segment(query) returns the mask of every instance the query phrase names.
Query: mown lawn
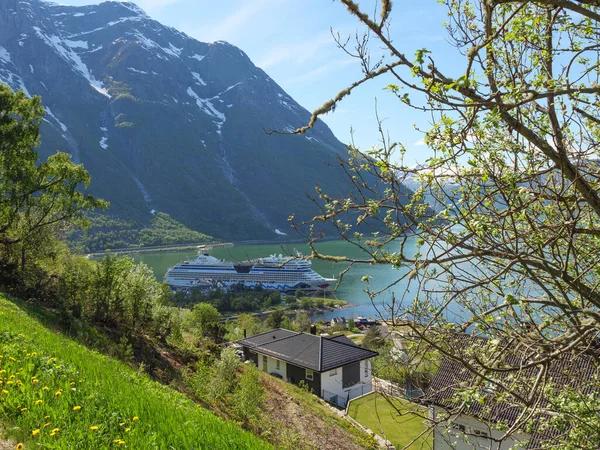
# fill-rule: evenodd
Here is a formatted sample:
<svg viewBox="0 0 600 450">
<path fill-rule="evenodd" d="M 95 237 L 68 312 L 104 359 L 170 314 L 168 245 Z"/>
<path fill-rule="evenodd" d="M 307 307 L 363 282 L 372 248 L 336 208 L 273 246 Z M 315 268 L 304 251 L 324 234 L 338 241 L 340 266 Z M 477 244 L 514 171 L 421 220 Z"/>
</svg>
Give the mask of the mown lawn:
<svg viewBox="0 0 600 450">
<path fill-rule="evenodd" d="M 427 425 L 423 424 L 427 414 L 427 410 L 404 400 L 390 398 L 394 406 L 379 393 L 373 393 L 351 402 L 348 411 L 349 415 L 358 422 L 375 433 L 389 440 L 398 449 L 404 448 L 416 440 L 408 449 L 433 449 L 433 438 L 431 433 L 427 431 Z"/>
<path fill-rule="evenodd" d="M 232 424 L 222 420 L 173 389 L 153 381 L 146 376 L 117 361 L 104 356 L 44 327 L 0 293 L 0 419 L 9 437 L 25 444 L 25 448 L 68 449 L 99 449 L 122 448 L 151 450 L 174 449 L 252 449 L 272 448 L 269 444 Z"/>
</svg>

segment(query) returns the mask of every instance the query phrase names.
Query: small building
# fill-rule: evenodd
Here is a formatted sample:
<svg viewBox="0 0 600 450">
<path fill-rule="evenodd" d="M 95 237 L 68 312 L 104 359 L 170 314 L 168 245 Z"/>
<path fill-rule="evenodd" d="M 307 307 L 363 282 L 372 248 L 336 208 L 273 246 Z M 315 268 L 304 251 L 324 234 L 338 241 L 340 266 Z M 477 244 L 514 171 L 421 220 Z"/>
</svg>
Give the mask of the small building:
<svg viewBox="0 0 600 450">
<path fill-rule="evenodd" d="M 505 399 L 493 384 L 487 383 L 481 386 L 481 399 L 464 405 L 459 394 L 467 387 L 475 384 L 476 376 L 457 361 L 447 358 L 443 358 L 437 371 L 422 402 L 429 405 L 429 417 L 434 425 L 434 441 L 433 450 L 468 450 L 477 449 L 500 450 L 515 450 L 538 449 L 552 442 L 563 434 L 552 427 L 544 425 L 548 418 L 542 414 L 531 418 L 528 428 L 518 427 L 509 435 L 505 437 L 505 430 L 515 425 L 523 412 L 516 402 Z M 584 354 L 564 354 L 548 367 L 548 377 L 557 389 L 570 388 L 575 389 L 583 395 L 600 394 L 600 386 L 594 381 L 600 370 L 595 361 L 598 355 L 593 356 Z M 457 335 L 456 340 L 465 348 L 477 345 L 486 340 L 485 338 L 462 335 Z M 520 361 L 514 354 L 509 351 L 504 355 L 507 365 L 517 366 Z M 498 379 L 506 383 L 513 382 L 514 372 L 506 372 L 504 375 L 500 374 Z M 533 379 L 539 369 L 534 367 L 524 370 L 522 374 L 527 378 Z M 540 410 L 547 406 L 546 399 L 542 396 L 539 406 Z"/>
<path fill-rule="evenodd" d="M 345 336 L 327 337 L 281 329 L 276 329 L 271 331 L 248 337 L 238 341 L 237 344 L 242 346 L 244 358 L 253 361 L 259 369 L 297 385 L 304 384 L 316 395 L 333 404 L 344 408 L 349 400 L 372 391 L 372 372 L 370 359 L 379 353 L 358 346 Z"/>
<path fill-rule="evenodd" d="M 335 317 L 331 319 L 330 324 L 332 326 L 340 326 L 344 328 L 346 328 L 347 322 L 345 317 L 339 316 L 341 317 Z"/>
</svg>

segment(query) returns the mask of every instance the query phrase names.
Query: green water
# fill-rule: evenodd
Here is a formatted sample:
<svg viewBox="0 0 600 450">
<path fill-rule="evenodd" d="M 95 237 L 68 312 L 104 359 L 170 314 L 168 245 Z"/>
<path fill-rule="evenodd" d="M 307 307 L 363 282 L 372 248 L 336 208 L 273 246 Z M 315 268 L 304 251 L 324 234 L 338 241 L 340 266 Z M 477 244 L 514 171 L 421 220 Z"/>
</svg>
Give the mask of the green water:
<svg viewBox="0 0 600 450">
<path fill-rule="evenodd" d="M 398 302 L 404 296 L 406 301 L 412 300 L 412 293 L 407 288 L 406 281 L 397 282 L 400 276 L 406 272 L 394 268 L 390 265 L 355 264 L 343 277 L 336 293 L 337 298 L 345 300 L 358 306 L 344 311 L 343 315 L 347 316 L 351 314 L 376 317 L 382 315 L 386 317 L 390 314 L 385 310 L 385 306 L 390 303 L 393 292 Z M 310 253 L 308 246 L 301 244 L 293 244 L 282 246 L 275 244 L 270 245 L 261 244 L 259 245 L 237 245 L 227 248 L 216 248 L 209 252 L 212 256 L 228 260 L 241 261 L 276 254 L 295 254 L 294 249 L 306 255 Z M 153 269 L 157 279 L 162 280 L 168 268 L 181 261 L 193 259 L 197 256 L 195 251 L 185 251 L 181 252 L 158 252 L 137 254 L 133 255 L 136 262 L 143 262 Z M 320 253 L 338 256 L 346 256 L 358 259 L 367 259 L 367 255 L 361 250 L 352 244 L 345 241 L 329 241 L 318 244 L 316 248 Z M 313 260 L 312 266 L 315 271 L 326 277 L 340 278 L 340 273 L 349 267 L 349 263 L 333 263 L 329 261 Z M 362 279 L 365 275 L 369 277 L 370 288 L 379 290 L 391 286 L 389 290 L 382 294 L 373 302 L 365 292 L 366 284 Z M 324 314 L 325 319 L 340 314 L 336 313 Z M 393 243 L 389 245 L 388 250 L 398 250 Z"/>
</svg>

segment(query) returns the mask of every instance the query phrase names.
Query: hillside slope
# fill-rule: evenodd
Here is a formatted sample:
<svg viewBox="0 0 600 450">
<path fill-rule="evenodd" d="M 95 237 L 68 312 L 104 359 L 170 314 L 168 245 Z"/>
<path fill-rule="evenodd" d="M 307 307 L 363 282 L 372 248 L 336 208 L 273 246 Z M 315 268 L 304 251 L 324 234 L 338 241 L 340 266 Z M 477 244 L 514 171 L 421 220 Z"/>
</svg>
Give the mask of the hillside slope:
<svg viewBox="0 0 600 450">
<path fill-rule="evenodd" d="M 294 212 L 298 218 L 313 217 L 314 205 L 306 196 L 318 183 L 328 193 L 343 193 L 346 178 L 336 161 L 337 155 L 346 150 L 322 121 L 304 136 L 266 135 L 265 130 L 292 130 L 307 123 L 310 114 L 296 102 L 238 48 L 225 42 L 203 43 L 152 19 L 133 3 L 110 1 L 82 7 L 66 6 L 39 0 L 1 0 L 0 5 L 0 80 L 31 95 L 41 95 L 47 112 L 42 128 L 41 156 L 45 157 L 59 149 L 70 152 L 74 160 L 83 163 L 92 175 L 91 193 L 111 201 L 111 212 L 122 219 L 149 225 L 153 211 L 163 212 L 191 229 L 222 239 L 272 239 L 290 232 L 287 219 Z"/>
<path fill-rule="evenodd" d="M 10 437 L 31 447 L 82 449 L 118 447 L 140 449 L 255 449 L 270 448 L 269 444 L 206 411 L 175 390 L 152 381 L 146 376 L 117 361 L 105 357 L 45 328 L 4 296 L 0 295 L 0 415 Z"/>
</svg>

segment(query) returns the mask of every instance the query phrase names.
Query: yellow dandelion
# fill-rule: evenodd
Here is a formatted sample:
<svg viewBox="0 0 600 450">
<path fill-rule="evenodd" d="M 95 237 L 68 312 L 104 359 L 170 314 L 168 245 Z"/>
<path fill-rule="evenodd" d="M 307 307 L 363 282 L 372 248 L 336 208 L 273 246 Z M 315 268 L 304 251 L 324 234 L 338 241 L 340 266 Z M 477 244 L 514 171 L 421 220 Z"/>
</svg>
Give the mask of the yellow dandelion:
<svg viewBox="0 0 600 450">
<path fill-rule="evenodd" d="M 125 443 L 125 441 L 120 439 L 117 439 L 113 441 L 115 444 L 120 445 L 124 445 Z"/>
<path fill-rule="evenodd" d="M 90 426 L 90 430 L 93 431 L 95 431 L 99 429 L 99 427 L 97 426 Z"/>
<path fill-rule="evenodd" d="M 4 381 L 0 380 L 0 386 L 2 386 L 3 382 Z"/>
<path fill-rule="evenodd" d="M 32 352 L 31 355 L 33 357 L 37 356 L 37 352 Z"/>
<path fill-rule="evenodd" d="M 33 384 L 38 384 L 39 382 L 40 381 L 36 378 L 35 377 L 32 381 Z"/>
<path fill-rule="evenodd" d="M 42 426 L 45 428 L 46 428 L 52 424 L 48 423 L 50 422 L 46 423 Z"/>
<path fill-rule="evenodd" d="M 7 395 L 9 394 L 9 391 L 7 390 L 2 390 L 2 394 Z"/>
<path fill-rule="evenodd" d="M 48 415 L 43 417 L 45 418 L 43 419 L 47 420 L 45 419 L 50 419 L 50 416 Z"/>
<path fill-rule="evenodd" d="M 118 426 L 123 427 L 121 426 L 125 425 L 125 422 L 123 422 L 118 424 L 120 425 Z"/>
<path fill-rule="evenodd" d="M 25 336 L 24 335 L 20 333 L 16 336 L 21 337 Z"/>
<path fill-rule="evenodd" d="M 74 380 L 73 382 L 72 380 L 70 383 L 71 386 L 74 386 L 75 384 Z"/>
<path fill-rule="evenodd" d="M 6 370 L 2 369 L 4 370 L 0 370 L 0 375 L 5 374 L 6 374 Z M 0 358 L 1 360 L 1 356 Z"/>
<path fill-rule="evenodd" d="M 134 420 L 134 422 L 139 420 L 139 417 L 138 416 L 134 416 L 132 419 L 133 422 Z"/>
<path fill-rule="evenodd" d="M 53 436 L 59 432 L 60 430 L 59 428 L 55 428 L 50 432 L 50 436 Z"/>
<path fill-rule="evenodd" d="M 39 399 L 37 400 L 36 400 L 35 404 L 37 405 L 41 405 L 43 402 L 43 400 Z"/>
<path fill-rule="evenodd" d="M 55 397 L 60 397 L 62 395 L 62 391 L 60 390 L 55 393 Z"/>
<path fill-rule="evenodd" d="M 50 389 L 46 386 L 45 386 L 41 389 L 44 391 L 48 391 Z"/>
<path fill-rule="evenodd" d="M 127 433 L 131 431 L 131 428 L 126 428 L 125 431 Z"/>
<path fill-rule="evenodd" d="M 23 408 L 22 407 L 21 412 L 24 412 L 28 410 L 27 408 Z"/>
<path fill-rule="evenodd" d="M 55 359 L 56 358 L 50 358 L 48 361 L 48 363 L 52 363 Z"/>
<path fill-rule="evenodd" d="M 81 406 L 75 406 L 71 409 L 73 409 L 73 411 L 79 411 L 81 408 Z"/>
<path fill-rule="evenodd" d="M 7 381 L 6 384 L 8 386 L 12 385 L 15 383 L 12 381 Z"/>
<path fill-rule="evenodd" d="M 11 380 L 15 379 L 15 375 L 11 375 L 9 378 L 9 380 Z"/>
<path fill-rule="evenodd" d="M 12 362 L 16 362 L 16 359 L 15 358 L 11 356 L 10 358 L 9 356 L 9 360 Z"/>
<path fill-rule="evenodd" d="M 22 387 L 23 382 L 22 384 L 21 380 L 17 380 L 16 383 L 16 385 L 20 387 L 21 385 Z"/>
<path fill-rule="evenodd" d="M 18 443 L 16 447 L 16 450 L 22 450 L 24 448 L 24 444 L 22 443 Z"/>
<path fill-rule="evenodd" d="M 37 436 L 40 432 L 40 430 L 38 429 L 36 429 L 32 431 L 32 436 Z"/>
</svg>

